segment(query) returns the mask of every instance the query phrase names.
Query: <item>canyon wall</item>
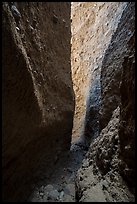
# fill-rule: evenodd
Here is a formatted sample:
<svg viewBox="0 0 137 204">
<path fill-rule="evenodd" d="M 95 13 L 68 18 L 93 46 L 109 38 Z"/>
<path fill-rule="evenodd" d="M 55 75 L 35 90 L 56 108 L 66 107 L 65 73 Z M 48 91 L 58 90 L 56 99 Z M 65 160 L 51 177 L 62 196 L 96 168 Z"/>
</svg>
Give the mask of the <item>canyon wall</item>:
<svg viewBox="0 0 137 204">
<path fill-rule="evenodd" d="M 114 110 L 120 105 L 120 128 L 119 126 L 120 151 L 119 155 L 121 159 L 119 166 L 121 175 L 123 175 L 128 184 L 134 189 L 135 185 L 134 179 L 135 175 L 135 162 L 134 164 L 135 156 L 135 126 L 134 121 L 135 123 L 134 114 L 134 93 L 135 89 L 134 87 L 135 79 L 134 74 L 135 64 L 134 66 L 135 61 L 134 57 L 135 41 L 135 3 L 129 3 L 123 13 L 117 29 L 113 36 L 110 44 L 107 50 L 102 64 L 101 73 L 101 98 L 100 121 L 100 130 L 102 130 L 108 123 L 111 117 Z"/>
<path fill-rule="evenodd" d="M 71 15 L 72 21 L 72 35 L 71 56 L 72 60 L 71 64 L 72 68 L 72 74 L 74 89 L 76 97 L 76 103 L 74 120 L 73 135 L 73 140 L 79 137 L 83 139 L 90 140 L 94 138 L 98 135 L 99 127 L 99 112 L 101 91 L 100 84 L 100 75 L 102 63 L 105 53 L 105 52 L 109 45 L 112 36 L 117 27 L 118 22 L 127 3 L 125 2 L 73 2 L 72 5 Z"/>
<path fill-rule="evenodd" d="M 72 83 L 70 55 L 71 51 L 70 42 L 71 37 L 70 20 L 70 15 L 71 7 L 70 3 L 64 2 L 58 3 L 50 2 L 20 2 L 15 4 L 20 13 L 18 16 L 16 11 L 11 9 L 11 3 L 3 3 L 2 17 L 2 61 L 3 65 L 2 74 L 2 125 L 3 130 L 2 143 L 2 181 L 3 201 L 23 201 L 28 197 L 34 183 L 44 176 L 48 175 L 48 171 L 52 171 L 52 167 L 57 160 L 61 152 L 70 148 L 74 109 L 74 93 Z"/>
<path fill-rule="evenodd" d="M 134 12 L 133 7 L 134 9 L 134 4 L 132 4 L 131 9 L 128 4 L 127 9 L 130 9 L 129 11 L 125 10 L 119 23 L 115 33 L 113 35 L 110 43 L 107 50 L 106 51 L 102 64 L 101 73 L 101 98 L 100 119 L 100 130 L 102 130 L 108 123 L 112 115 L 113 110 L 120 104 L 120 86 L 122 71 L 123 62 L 125 57 L 128 56 L 130 50 L 128 45 L 131 38 L 135 29 Z"/>
<path fill-rule="evenodd" d="M 128 42 L 128 48 L 129 52 L 127 56 L 125 56 L 122 66 L 123 70 L 122 74 L 122 78 L 120 86 L 121 105 L 120 122 L 119 132 L 120 146 L 120 156 L 121 162 L 119 166 L 121 171 L 120 170 L 121 174 L 127 182 L 133 192 L 135 193 L 135 35 L 134 28 L 133 26 L 132 34 Z M 134 15 L 134 11 L 132 8 L 132 16 L 135 17 Z"/>
<path fill-rule="evenodd" d="M 114 30 L 108 43 L 108 47 L 105 51 L 101 66 L 100 67 L 100 95 L 97 100 L 100 100 L 98 117 L 99 127 L 99 132 L 97 131 L 97 137 L 92 141 L 85 159 L 77 175 L 76 184 L 77 200 L 80 202 L 97 202 L 101 201 L 108 202 L 131 202 L 135 201 L 134 197 L 135 187 L 135 144 L 135 136 L 134 132 L 135 128 L 134 121 L 134 84 L 135 62 L 134 55 L 135 39 L 134 35 L 135 29 L 135 2 L 128 2 L 123 10 L 121 6 L 121 14 L 118 21 L 114 21 L 117 25 Z M 89 136 L 92 126 L 92 117 L 94 117 L 94 112 L 90 111 L 87 106 L 87 113 L 92 116 L 88 122 L 89 124 L 88 132 Z M 105 21 L 100 21 L 100 26 L 105 24 Z M 106 3 L 111 5 L 113 9 L 112 4 L 119 4 L 120 2 L 115 3 Z M 88 104 L 92 106 L 92 101 Z M 93 84 L 91 80 L 91 89 Z M 100 44 L 101 48 L 102 44 Z"/>
</svg>

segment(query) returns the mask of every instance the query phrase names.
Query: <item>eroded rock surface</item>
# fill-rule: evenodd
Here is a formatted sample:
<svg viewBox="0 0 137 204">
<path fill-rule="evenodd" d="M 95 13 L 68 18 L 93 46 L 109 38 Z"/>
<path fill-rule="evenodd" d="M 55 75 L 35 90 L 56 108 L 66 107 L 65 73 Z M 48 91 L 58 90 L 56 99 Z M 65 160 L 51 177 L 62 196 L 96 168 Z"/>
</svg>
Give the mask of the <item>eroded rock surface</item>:
<svg viewBox="0 0 137 204">
<path fill-rule="evenodd" d="M 100 201 L 113 202 L 130 202 L 135 201 L 134 194 L 135 180 L 135 165 L 134 161 L 135 155 L 134 156 L 135 145 L 134 122 L 134 70 L 134 51 L 135 41 L 134 37 L 135 27 L 135 4 L 131 2 L 126 5 L 123 11 L 111 40 L 109 43 L 105 53 L 101 68 L 101 85 L 100 83 L 101 92 L 99 117 L 100 133 L 96 139 L 94 139 L 90 146 L 89 151 L 83 164 L 78 173 L 76 182 L 77 190 L 77 200 L 80 202 L 96 202 Z M 91 117 L 95 113 L 91 111 Z M 89 133 L 90 129 L 88 129 Z"/>
<path fill-rule="evenodd" d="M 119 128 L 120 108 L 118 107 L 113 113 L 112 117 L 107 126 L 101 132 L 99 137 L 94 140 L 90 147 L 85 159 L 83 161 L 82 166 L 79 170 L 77 174 L 76 183 L 76 188 L 77 200 L 80 202 L 131 202 L 135 201 L 134 196 L 129 190 L 125 182 L 119 173 L 119 161 L 120 163 L 119 156 L 120 147 L 119 136 L 118 132 Z"/>
<path fill-rule="evenodd" d="M 112 115 L 113 110 L 120 104 L 120 95 L 121 97 L 120 88 L 121 79 L 122 73 L 123 68 L 124 70 L 123 64 L 124 58 L 129 55 L 130 49 L 129 44 L 132 40 L 135 29 L 135 7 L 134 3 L 130 3 L 132 4 L 128 4 L 124 11 L 120 20 L 117 28 L 106 51 L 105 56 L 102 63 L 101 74 L 101 98 L 100 119 L 100 130 L 101 130 L 106 126 L 110 119 Z M 132 41 L 132 45 L 134 46 L 133 43 Z"/>
<path fill-rule="evenodd" d="M 128 43 L 128 44 L 130 51 L 128 56 L 124 58 L 123 64 L 122 68 L 123 68 L 122 78 L 122 82 L 120 86 L 121 102 L 120 127 L 119 129 L 120 145 L 120 153 L 121 163 L 119 167 L 120 167 L 122 176 L 123 176 L 128 183 L 128 184 L 134 193 L 135 191 L 135 45 L 135 32 L 130 39 Z"/>
<path fill-rule="evenodd" d="M 71 56 L 72 60 L 71 64 L 72 68 L 72 74 L 74 89 L 76 97 L 76 101 L 74 121 L 73 130 L 73 138 L 74 142 L 78 137 L 86 136 L 88 140 L 95 137 L 98 135 L 97 131 L 99 128 L 99 122 L 98 124 L 99 117 L 100 95 L 101 95 L 100 82 L 100 73 L 103 59 L 105 55 L 105 52 L 109 45 L 113 34 L 117 28 L 118 23 L 120 19 L 124 9 L 127 3 L 125 2 L 73 2 L 72 5 L 71 17 L 72 19 L 72 39 Z"/>
<path fill-rule="evenodd" d="M 5 2 L 3 4 L 2 34 L 3 68 L 3 126 L 2 152 L 3 172 L 3 201 L 22 201 L 29 195 L 31 187 L 30 184 L 34 183 L 49 171 L 52 171 L 52 167 L 62 151 L 70 148 L 74 106 L 74 98 L 71 75 L 70 52 L 70 40 L 71 36 L 70 23 L 70 3 L 65 2 L 61 3 L 37 2 L 20 2 L 15 4 L 20 14 L 20 18 L 17 18 L 16 12 L 11 9 L 11 3 Z"/>
<path fill-rule="evenodd" d="M 134 177 L 135 173 L 134 160 L 134 78 L 134 45 L 135 41 L 134 30 L 135 4 L 131 2 L 78 2 L 72 4 L 72 54 L 70 50 L 70 3 L 28 2 L 15 3 L 20 13 L 20 17 L 15 16 L 14 12 L 10 8 L 10 3 L 3 3 L 3 118 L 3 201 L 20 201 L 24 200 L 32 202 L 107 202 L 134 202 Z M 73 133 L 73 140 L 79 137 L 79 141 L 74 143 L 70 146 L 74 107 L 74 95 L 72 85 L 70 61 L 70 52 L 72 57 L 72 75 L 76 99 L 76 103 Z"/>
</svg>

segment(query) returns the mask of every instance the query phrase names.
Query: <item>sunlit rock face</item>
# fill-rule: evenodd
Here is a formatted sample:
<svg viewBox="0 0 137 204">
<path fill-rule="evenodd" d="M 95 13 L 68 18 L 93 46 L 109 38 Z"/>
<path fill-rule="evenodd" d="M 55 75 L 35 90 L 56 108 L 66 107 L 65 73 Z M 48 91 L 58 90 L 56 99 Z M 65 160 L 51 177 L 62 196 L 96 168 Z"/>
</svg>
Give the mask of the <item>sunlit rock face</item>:
<svg viewBox="0 0 137 204">
<path fill-rule="evenodd" d="M 109 45 L 113 34 L 117 28 L 120 19 L 123 11 L 126 6 L 127 2 L 73 2 L 71 11 L 72 25 L 72 35 L 71 56 L 72 60 L 71 62 L 72 74 L 74 89 L 76 97 L 76 101 L 74 121 L 73 128 L 73 140 L 76 140 L 77 137 L 84 138 L 83 135 L 86 137 L 86 140 L 90 140 L 94 138 L 98 135 L 99 127 L 99 111 L 101 91 L 100 86 L 100 75 L 102 63 L 103 59 L 105 55 L 105 52 Z"/>
<path fill-rule="evenodd" d="M 134 192 L 135 194 L 135 120 L 134 116 L 135 94 L 135 2 L 128 2 L 122 11 L 116 28 L 112 35 L 107 48 L 105 51 L 102 63 L 100 69 L 100 89 L 99 120 L 99 132 L 98 137 L 91 142 L 86 158 L 83 162 L 82 166 L 78 171 L 76 183 L 77 189 L 77 197 L 79 202 L 97 202 L 101 201 L 108 202 L 135 202 Z M 91 115 L 95 113 L 92 111 Z"/>
</svg>

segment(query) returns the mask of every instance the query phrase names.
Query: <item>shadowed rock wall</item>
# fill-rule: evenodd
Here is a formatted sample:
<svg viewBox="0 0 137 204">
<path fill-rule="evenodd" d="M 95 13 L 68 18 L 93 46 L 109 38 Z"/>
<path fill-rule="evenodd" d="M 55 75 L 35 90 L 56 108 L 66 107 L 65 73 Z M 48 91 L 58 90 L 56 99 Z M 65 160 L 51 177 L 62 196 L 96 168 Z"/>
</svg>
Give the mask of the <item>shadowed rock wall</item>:
<svg viewBox="0 0 137 204">
<path fill-rule="evenodd" d="M 70 3 L 65 2 L 61 3 L 47 2 L 21 2 L 15 4 L 21 15 L 19 20 L 11 11 L 10 3 L 3 3 L 2 20 L 2 61 L 3 65 L 2 74 L 2 106 L 3 123 L 2 152 L 3 184 L 2 188 L 3 192 L 3 201 L 24 201 L 29 194 L 33 183 L 37 182 L 44 175 L 51 171 L 55 161 L 59 158 L 61 151 L 69 149 L 71 141 L 71 134 L 73 121 L 74 103 L 74 95 L 72 86 L 70 56 L 70 40 L 71 36 L 70 23 Z"/>
<path fill-rule="evenodd" d="M 135 192 L 135 33 L 133 33 L 128 43 L 129 48 L 130 52 L 124 59 L 123 65 L 122 66 L 123 70 L 122 77 L 122 82 L 120 86 L 121 102 L 120 123 L 119 133 L 120 141 L 120 156 L 121 162 L 120 164 L 121 174 L 127 182 L 131 189 Z"/>
</svg>

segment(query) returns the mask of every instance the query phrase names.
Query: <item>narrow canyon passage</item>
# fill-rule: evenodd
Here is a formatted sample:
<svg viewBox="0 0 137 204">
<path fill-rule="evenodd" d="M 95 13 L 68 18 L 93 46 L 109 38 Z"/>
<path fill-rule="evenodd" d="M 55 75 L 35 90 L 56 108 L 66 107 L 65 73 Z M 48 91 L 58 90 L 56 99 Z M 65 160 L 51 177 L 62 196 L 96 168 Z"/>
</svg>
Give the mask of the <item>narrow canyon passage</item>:
<svg viewBox="0 0 137 204">
<path fill-rule="evenodd" d="M 135 2 L 129 2 L 8 2 L 4 2 L 2 10 L 2 56 L 3 60 L 2 83 L 3 87 L 2 94 L 3 135 L 2 142 L 2 167 L 3 179 L 2 183 L 3 201 L 25 202 L 135 202 L 135 195 L 135 139 L 134 126 L 135 54 Z"/>
<path fill-rule="evenodd" d="M 33 202 L 76 202 L 76 192 L 75 181 L 77 172 L 81 165 L 87 151 L 77 145 L 72 144 L 70 151 L 66 152 L 62 155 L 61 155 L 56 164 L 54 164 L 54 168 L 51 169 L 51 174 L 47 177 L 48 176 L 43 176 L 43 178 L 40 183 L 36 185 L 33 192 L 29 198 L 28 197 L 28 201 Z"/>
</svg>

